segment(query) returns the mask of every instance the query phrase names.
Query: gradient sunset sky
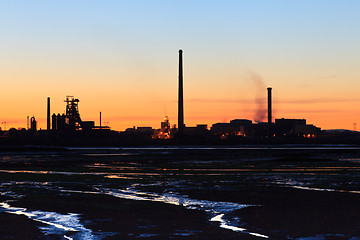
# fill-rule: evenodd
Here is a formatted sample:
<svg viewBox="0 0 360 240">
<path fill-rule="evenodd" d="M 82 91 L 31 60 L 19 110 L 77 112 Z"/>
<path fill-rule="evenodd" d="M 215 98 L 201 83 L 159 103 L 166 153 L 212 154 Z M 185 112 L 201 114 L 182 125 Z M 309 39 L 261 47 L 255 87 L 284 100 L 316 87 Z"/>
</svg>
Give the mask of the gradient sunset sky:
<svg viewBox="0 0 360 240">
<path fill-rule="evenodd" d="M 353 123 L 360 123 L 360 0 L 228 0 L 222 1 L 200 0 L 182 1 L 60 0 L 0 1 L 0 79 L 1 87 L 0 122 L 8 122 L 6 127 L 26 127 L 26 116 L 35 116 L 41 128 L 46 128 L 46 97 L 51 97 L 51 112 L 64 113 L 66 95 L 72 95 L 80 99 L 79 107 L 82 120 L 94 120 L 99 124 L 99 112 L 102 112 L 104 122 L 108 122 L 113 130 L 122 130 L 134 126 L 149 126 L 160 129 L 160 123 L 165 115 L 169 116 L 171 125 L 177 122 L 178 49 L 183 49 L 184 65 L 184 99 L 185 125 L 190 126 L 226 122 L 238 118 L 261 120 L 261 110 L 266 108 L 266 87 L 273 87 L 273 118 L 306 118 L 307 122 L 325 129 L 341 128 L 353 129 Z"/>
</svg>

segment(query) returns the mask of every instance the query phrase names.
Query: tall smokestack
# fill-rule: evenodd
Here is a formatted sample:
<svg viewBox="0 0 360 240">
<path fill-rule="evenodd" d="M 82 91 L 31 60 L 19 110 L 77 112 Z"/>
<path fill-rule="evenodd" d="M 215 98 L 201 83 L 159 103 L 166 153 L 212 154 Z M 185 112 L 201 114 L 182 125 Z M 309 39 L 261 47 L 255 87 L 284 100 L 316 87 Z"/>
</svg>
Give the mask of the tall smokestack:
<svg viewBox="0 0 360 240">
<path fill-rule="evenodd" d="M 102 127 L 102 121 L 101 110 L 100 113 L 100 130 Z"/>
<path fill-rule="evenodd" d="M 47 130 L 50 131 L 50 97 L 48 97 L 47 100 Z"/>
<path fill-rule="evenodd" d="M 183 107 L 184 109 L 183 102 L 183 75 L 182 56 L 182 50 L 179 50 L 179 84 L 178 103 L 178 134 L 181 135 L 183 134 L 184 130 L 184 112 Z"/>
<path fill-rule="evenodd" d="M 268 137 L 270 138 L 272 135 L 272 128 L 271 130 L 272 124 L 272 88 L 270 87 L 267 88 L 268 94 Z"/>
</svg>

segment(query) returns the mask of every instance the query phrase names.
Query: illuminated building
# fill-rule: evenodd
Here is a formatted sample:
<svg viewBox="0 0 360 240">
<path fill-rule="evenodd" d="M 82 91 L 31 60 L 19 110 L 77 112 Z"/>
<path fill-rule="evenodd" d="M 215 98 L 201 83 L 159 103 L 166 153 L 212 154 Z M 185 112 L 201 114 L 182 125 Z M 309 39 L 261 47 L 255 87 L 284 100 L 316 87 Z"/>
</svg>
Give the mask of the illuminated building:
<svg viewBox="0 0 360 240">
<path fill-rule="evenodd" d="M 165 121 L 161 122 L 161 128 L 157 130 L 155 130 L 153 137 L 153 138 L 164 139 L 170 139 L 171 137 L 171 131 L 170 124 L 168 116 L 165 116 L 163 120 Z"/>
</svg>

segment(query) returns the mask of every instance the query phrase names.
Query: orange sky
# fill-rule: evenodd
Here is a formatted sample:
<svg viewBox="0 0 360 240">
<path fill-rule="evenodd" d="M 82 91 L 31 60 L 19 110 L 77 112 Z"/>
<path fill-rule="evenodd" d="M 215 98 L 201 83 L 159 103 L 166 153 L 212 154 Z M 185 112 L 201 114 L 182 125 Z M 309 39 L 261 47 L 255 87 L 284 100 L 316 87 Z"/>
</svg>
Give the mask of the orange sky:
<svg viewBox="0 0 360 240">
<path fill-rule="evenodd" d="M 108 122 L 112 129 L 121 130 L 134 126 L 150 126 L 158 129 L 163 117 L 168 114 L 171 124 L 177 124 L 177 51 L 172 58 L 173 68 L 167 75 L 154 78 L 149 72 L 125 76 L 132 81 L 116 81 L 112 79 L 104 81 L 90 73 L 78 76 L 74 79 L 70 79 L 66 76 L 57 75 L 57 78 L 52 77 L 52 83 L 47 83 L 47 77 L 42 75 L 34 76 L 30 74 L 22 74 L 14 75 L 21 79 L 26 77 L 29 81 L 17 87 L 16 80 L 5 82 L 5 89 L 13 89 L 13 91 L 5 91 L 2 95 L 3 103 L 0 108 L 2 113 L 1 122 L 9 122 L 6 127 L 26 127 L 26 115 L 37 117 L 40 129 L 46 127 L 46 97 L 51 96 L 51 112 L 62 113 L 66 110 L 64 100 L 67 94 L 80 99 L 79 107 L 82 120 L 94 120 L 99 125 L 99 112 L 102 111 L 103 123 Z M 223 75 L 215 70 L 213 76 L 209 70 L 203 77 L 199 71 L 189 72 L 187 67 L 189 60 L 184 57 L 185 64 L 184 68 L 185 122 L 187 126 L 193 126 L 204 123 L 210 125 L 219 122 L 227 122 L 236 118 L 243 118 L 255 120 L 256 111 L 260 108 L 266 111 L 266 87 L 270 84 L 273 88 L 273 118 L 305 118 L 309 123 L 314 124 L 324 129 L 335 128 L 343 128 L 352 129 L 360 114 L 358 104 L 360 100 L 355 89 L 350 89 L 339 83 L 324 78 L 315 79 L 308 84 L 290 83 L 282 84 L 286 80 L 281 81 L 272 77 L 256 76 L 260 80 L 260 84 L 255 81 L 253 72 L 245 71 L 234 77 Z M 115 75 L 114 79 L 126 77 Z M 261 104 L 256 103 L 256 99 L 260 99 Z M 48 84 L 47 91 L 42 88 Z M 326 83 L 328 88 L 322 88 Z"/>
</svg>

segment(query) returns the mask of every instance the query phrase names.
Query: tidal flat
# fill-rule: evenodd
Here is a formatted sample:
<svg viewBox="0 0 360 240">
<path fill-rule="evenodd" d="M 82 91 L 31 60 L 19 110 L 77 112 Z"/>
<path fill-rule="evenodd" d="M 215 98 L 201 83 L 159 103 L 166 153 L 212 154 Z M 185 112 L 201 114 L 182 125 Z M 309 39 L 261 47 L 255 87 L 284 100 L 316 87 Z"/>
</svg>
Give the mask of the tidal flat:
<svg viewBox="0 0 360 240">
<path fill-rule="evenodd" d="M 0 239 L 66 239 L 81 240 L 104 239 L 297 239 L 307 240 L 360 239 L 360 147 L 344 145 L 317 145 L 312 146 L 292 145 L 293 146 L 185 147 L 97 148 L 69 148 L 45 149 L 41 148 L 1 149 L 0 155 Z"/>
</svg>

